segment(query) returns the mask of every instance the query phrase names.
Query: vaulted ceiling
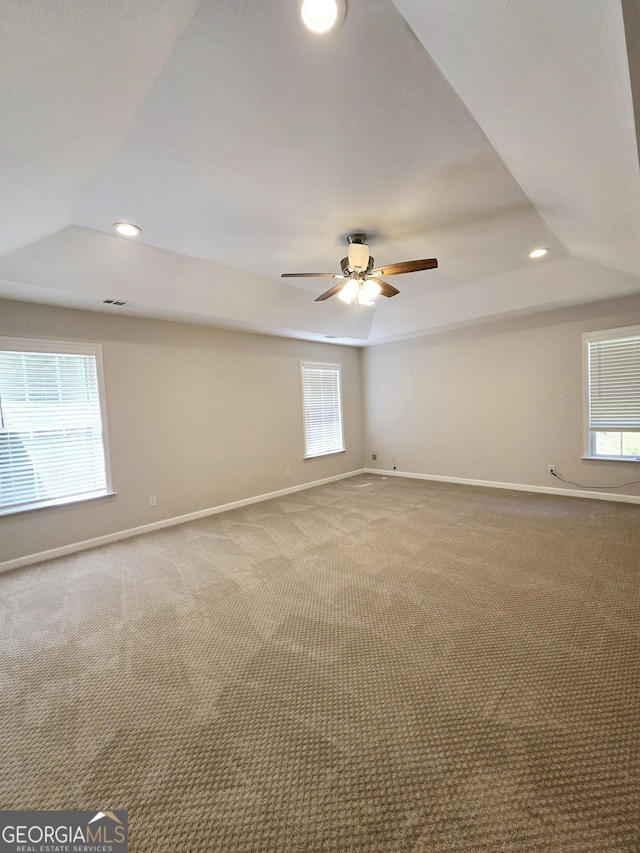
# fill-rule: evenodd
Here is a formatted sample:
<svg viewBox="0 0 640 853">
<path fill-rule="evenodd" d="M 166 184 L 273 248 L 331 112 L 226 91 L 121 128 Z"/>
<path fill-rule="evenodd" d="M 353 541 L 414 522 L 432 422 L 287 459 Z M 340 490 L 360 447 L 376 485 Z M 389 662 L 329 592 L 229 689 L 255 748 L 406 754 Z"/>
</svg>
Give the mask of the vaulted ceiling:
<svg viewBox="0 0 640 853">
<path fill-rule="evenodd" d="M 46 0 L 0 0 L 0 222 L 0 297 L 167 319 L 363 345 L 575 303 L 640 292 L 640 175 L 634 103 L 640 116 L 640 15 L 637 2 L 611 0 L 347 0 L 347 18 L 338 30 L 320 39 L 299 25 L 292 0 Z M 287 271 L 337 271 L 351 231 L 364 231 L 377 264 L 437 256 L 440 268 L 393 278 L 401 293 L 370 308 L 314 300 L 331 280 L 279 278 Z M 143 234 L 135 240 L 114 235 L 114 222 L 137 222 Z M 540 245 L 551 251 L 535 262 L 527 254 Z M 102 304 L 106 297 L 134 304 L 118 309 Z"/>
</svg>

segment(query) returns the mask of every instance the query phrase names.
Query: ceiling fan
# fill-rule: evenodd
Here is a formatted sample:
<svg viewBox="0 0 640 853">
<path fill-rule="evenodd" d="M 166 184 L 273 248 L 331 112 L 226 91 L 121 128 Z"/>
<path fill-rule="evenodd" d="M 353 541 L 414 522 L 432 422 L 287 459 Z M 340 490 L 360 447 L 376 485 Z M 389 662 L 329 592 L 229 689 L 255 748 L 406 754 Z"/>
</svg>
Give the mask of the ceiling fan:
<svg viewBox="0 0 640 853">
<path fill-rule="evenodd" d="M 315 301 L 323 301 L 336 294 L 347 303 L 355 302 L 356 305 L 373 305 L 373 299 L 380 294 L 389 297 L 397 295 L 400 291 L 378 277 L 438 268 L 438 263 L 435 258 L 402 262 L 374 268 L 374 260 L 369 254 L 369 248 L 366 244 L 366 235 L 362 233 L 355 233 L 348 236 L 348 255 L 340 262 L 342 273 L 284 273 L 281 277 L 326 277 L 337 279 L 338 283 L 317 297 Z"/>
</svg>

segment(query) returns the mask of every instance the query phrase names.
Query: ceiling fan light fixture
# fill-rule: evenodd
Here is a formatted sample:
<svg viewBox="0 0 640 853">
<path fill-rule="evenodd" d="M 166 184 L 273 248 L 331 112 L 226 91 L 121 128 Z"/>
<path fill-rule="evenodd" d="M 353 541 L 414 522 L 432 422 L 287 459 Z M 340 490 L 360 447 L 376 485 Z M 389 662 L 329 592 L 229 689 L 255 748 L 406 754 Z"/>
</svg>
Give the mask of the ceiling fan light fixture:
<svg viewBox="0 0 640 853">
<path fill-rule="evenodd" d="M 358 294 L 359 287 L 357 279 L 349 279 L 339 293 L 338 298 L 347 304 L 351 304 Z"/>
<path fill-rule="evenodd" d="M 533 259 L 542 257 L 549 253 L 549 248 L 540 247 L 533 250 L 529 253 L 529 257 Z"/>
<path fill-rule="evenodd" d="M 373 304 L 373 300 L 381 294 L 381 287 L 374 281 L 367 280 L 363 282 L 360 294 L 360 298 L 361 304 Z"/>
<path fill-rule="evenodd" d="M 355 300 L 356 307 L 364 306 L 373 307 L 375 303 L 374 300 L 380 294 L 381 290 L 380 286 L 375 282 L 362 279 L 358 281 L 358 289 Z"/>
<path fill-rule="evenodd" d="M 306 28 L 316 34 L 324 34 L 333 28 L 344 18 L 345 12 L 345 4 L 344 0 L 303 0 L 300 6 L 300 16 Z"/>
<path fill-rule="evenodd" d="M 352 278 L 347 281 L 338 295 L 339 299 L 348 304 L 355 302 L 356 306 L 374 306 L 374 300 L 381 292 L 381 287 L 375 282 L 360 278 Z"/>
<path fill-rule="evenodd" d="M 140 235 L 142 231 L 140 227 L 134 224 L 126 222 L 117 222 L 113 224 L 116 232 L 122 236 L 129 237 L 136 237 Z"/>
</svg>

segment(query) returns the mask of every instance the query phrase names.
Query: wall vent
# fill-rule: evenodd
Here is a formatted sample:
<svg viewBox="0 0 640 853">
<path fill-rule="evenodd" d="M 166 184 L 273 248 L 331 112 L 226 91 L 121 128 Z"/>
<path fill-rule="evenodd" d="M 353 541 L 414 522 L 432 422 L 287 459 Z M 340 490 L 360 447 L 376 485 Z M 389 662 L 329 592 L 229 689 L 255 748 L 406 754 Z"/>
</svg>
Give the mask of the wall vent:
<svg viewBox="0 0 640 853">
<path fill-rule="evenodd" d="M 109 299 L 103 299 L 103 304 L 110 305 L 118 306 L 119 307 L 130 306 L 134 304 L 129 302 L 124 301 L 115 299 Z"/>
</svg>

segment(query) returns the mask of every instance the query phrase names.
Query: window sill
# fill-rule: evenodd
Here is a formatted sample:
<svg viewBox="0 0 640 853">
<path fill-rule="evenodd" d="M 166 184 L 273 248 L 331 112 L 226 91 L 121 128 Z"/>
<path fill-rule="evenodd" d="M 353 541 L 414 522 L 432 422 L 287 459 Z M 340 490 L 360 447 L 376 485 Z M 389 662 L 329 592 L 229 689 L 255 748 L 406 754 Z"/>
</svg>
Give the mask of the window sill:
<svg viewBox="0 0 640 853">
<path fill-rule="evenodd" d="M 620 462 L 627 462 L 636 463 L 640 462 L 640 457 L 629 457 L 607 456 L 582 456 L 581 459 L 588 461 Z"/>
<path fill-rule="evenodd" d="M 75 495 L 64 498 L 59 498 L 46 501 L 27 503 L 15 506 L 0 508 L 0 517 L 36 510 L 69 505 L 113 496 L 118 493 L 114 491 L 104 491 L 104 492 Z"/>
<path fill-rule="evenodd" d="M 341 453 L 346 453 L 346 449 L 344 448 L 338 450 L 333 450 L 306 456 L 303 457 L 303 460 L 308 460 L 313 459 L 320 458 L 331 455 L 337 455 Z"/>
</svg>

